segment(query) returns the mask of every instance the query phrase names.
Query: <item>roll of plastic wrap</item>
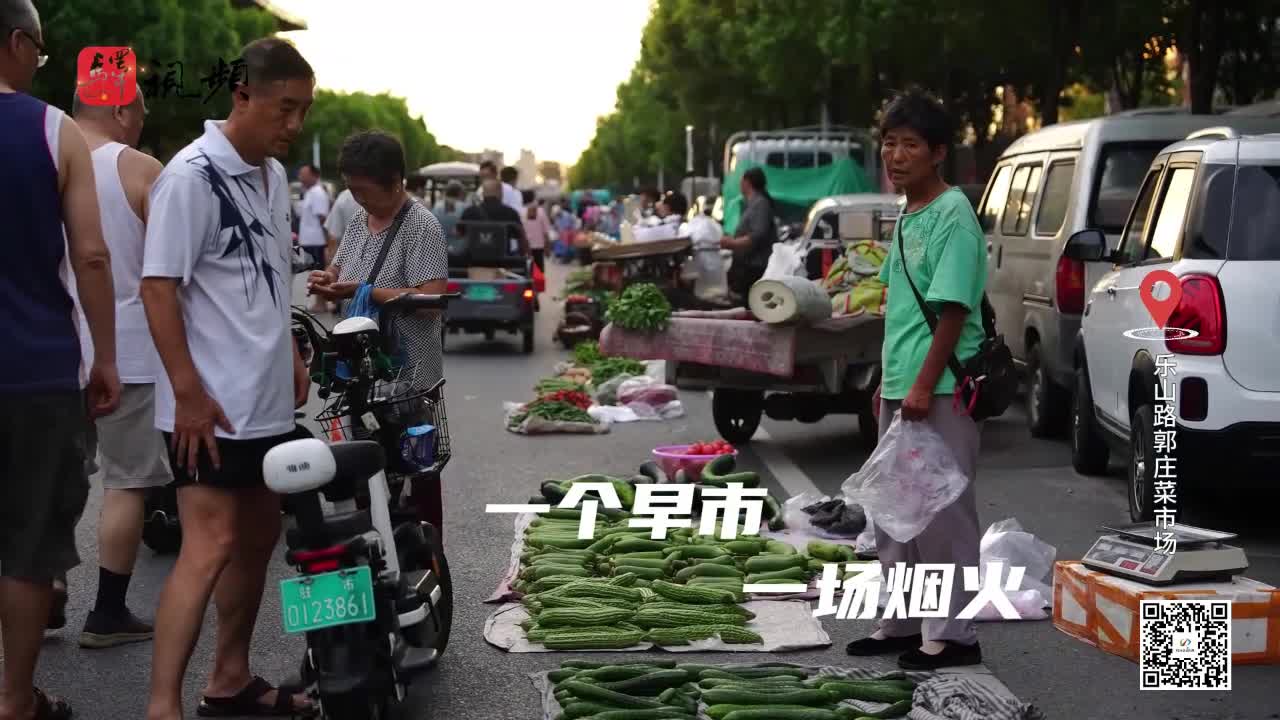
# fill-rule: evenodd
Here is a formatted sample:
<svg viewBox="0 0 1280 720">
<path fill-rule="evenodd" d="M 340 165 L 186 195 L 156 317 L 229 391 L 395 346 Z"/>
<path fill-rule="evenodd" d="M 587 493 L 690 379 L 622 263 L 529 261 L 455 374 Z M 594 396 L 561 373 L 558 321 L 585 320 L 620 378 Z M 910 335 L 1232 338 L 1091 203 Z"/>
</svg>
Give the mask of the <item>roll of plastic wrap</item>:
<svg viewBox="0 0 1280 720">
<path fill-rule="evenodd" d="M 832 309 L 829 297 L 819 284 L 802 277 L 787 277 L 779 279 L 763 279 L 753 284 L 748 294 L 748 305 L 754 315 L 762 321 L 771 324 L 779 324 L 793 322 L 814 323 L 831 318 Z"/>
</svg>

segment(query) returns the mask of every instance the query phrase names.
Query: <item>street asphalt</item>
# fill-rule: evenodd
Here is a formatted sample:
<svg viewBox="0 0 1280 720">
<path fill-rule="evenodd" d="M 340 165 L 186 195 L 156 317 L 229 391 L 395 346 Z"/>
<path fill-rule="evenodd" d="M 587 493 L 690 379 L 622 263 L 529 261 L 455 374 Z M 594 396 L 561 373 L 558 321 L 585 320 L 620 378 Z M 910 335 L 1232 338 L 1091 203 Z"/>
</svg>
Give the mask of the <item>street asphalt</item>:
<svg viewBox="0 0 1280 720">
<path fill-rule="evenodd" d="M 502 402 L 529 400 L 533 383 L 567 355 L 550 341 L 559 310 L 547 293 L 538 322 L 538 347 L 533 355 L 520 354 L 518 337 L 449 336 L 446 358 L 446 397 L 454 456 L 445 474 L 446 548 L 453 575 L 456 605 L 452 641 L 438 668 L 418 683 L 396 717 L 408 719 L 535 720 L 542 716 L 527 674 L 553 668 L 570 655 L 558 653 L 508 654 L 485 643 L 482 624 L 496 606 L 483 604 L 506 569 L 513 517 L 484 514 L 486 503 L 523 503 L 545 477 L 563 478 L 588 472 L 632 473 L 654 446 L 716 437 L 705 393 L 682 393 L 687 416 L 667 422 L 617 425 L 606 435 L 524 437 L 502 429 Z M 1279 671 L 1273 666 L 1235 666 L 1231 692 L 1141 692 L 1136 664 L 1101 651 L 1060 632 L 1047 621 L 984 623 L 980 629 L 985 664 L 1023 701 L 1034 703 L 1050 719 L 1147 720 L 1257 720 L 1280 717 Z M 1010 516 L 1057 549 L 1059 559 L 1079 558 L 1093 541 L 1100 523 L 1127 519 L 1123 479 L 1118 468 L 1110 478 L 1086 478 L 1072 472 L 1066 441 L 1031 440 L 1019 413 L 1012 412 L 985 427 L 978 494 L 982 526 Z M 72 573 L 68 628 L 49 635 L 38 672 L 38 684 L 72 702 L 78 718 L 107 720 L 143 717 L 152 651 L 148 643 L 92 652 L 78 648 L 75 638 L 93 601 L 96 581 L 96 526 L 101 494 L 96 485 L 77 535 L 84 563 Z M 768 438 L 753 445 L 785 457 L 818 490 L 831 494 L 864 461 L 853 416 L 836 416 L 811 425 L 765 421 Z M 1251 562 L 1249 577 L 1280 586 L 1280 532 L 1270 513 L 1274 499 L 1217 492 L 1217 507 L 1184 519 L 1197 524 L 1239 531 Z M 295 673 L 303 649 L 300 639 L 282 634 L 276 582 L 291 575 L 279 557 L 273 564 L 254 642 L 254 670 L 274 682 Z M 173 558 L 142 549 L 130 594 L 130 605 L 139 615 L 150 617 Z M 809 664 L 849 664 L 843 645 L 868 631 L 868 621 L 837 621 L 829 616 L 822 621 L 833 642 L 829 648 L 769 658 Z M 211 659 L 213 629 L 211 612 L 188 674 L 184 701 L 192 718 Z M 785 495 L 756 450 L 746 449 L 740 463 L 766 474 L 766 486 Z M 748 661 L 754 658 L 737 654 L 699 655 L 698 661 Z M 856 661 L 890 668 L 889 660 Z M 555 267 L 551 273 L 554 286 L 565 270 Z"/>
</svg>

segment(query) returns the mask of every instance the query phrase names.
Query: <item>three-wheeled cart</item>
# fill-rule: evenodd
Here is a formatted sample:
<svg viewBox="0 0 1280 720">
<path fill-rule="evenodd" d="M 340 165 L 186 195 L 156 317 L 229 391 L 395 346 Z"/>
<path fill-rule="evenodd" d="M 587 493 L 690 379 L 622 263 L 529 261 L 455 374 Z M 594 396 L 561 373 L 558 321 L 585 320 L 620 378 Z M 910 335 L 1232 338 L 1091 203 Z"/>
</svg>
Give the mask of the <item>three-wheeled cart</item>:
<svg viewBox="0 0 1280 720">
<path fill-rule="evenodd" d="M 754 320 L 746 310 L 710 312 L 688 311 L 673 314 L 665 331 L 654 333 L 630 332 L 609 324 L 601 334 L 600 347 L 605 354 L 666 361 L 667 382 L 682 389 L 711 390 L 714 422 L 720 435 L 733 444 L 747 443 L 757 430 L 762 416 L 814 424 L 829 414 L 856 414 L 862 439 L 870 447 L 877 441 L 877 409 L 872 407 L 872 397 L 880 381 L 880 354 L 883 337 L 883 317 L 870 314 L 837 318 L 813 325 L 772 325 Z"/>
</svg>

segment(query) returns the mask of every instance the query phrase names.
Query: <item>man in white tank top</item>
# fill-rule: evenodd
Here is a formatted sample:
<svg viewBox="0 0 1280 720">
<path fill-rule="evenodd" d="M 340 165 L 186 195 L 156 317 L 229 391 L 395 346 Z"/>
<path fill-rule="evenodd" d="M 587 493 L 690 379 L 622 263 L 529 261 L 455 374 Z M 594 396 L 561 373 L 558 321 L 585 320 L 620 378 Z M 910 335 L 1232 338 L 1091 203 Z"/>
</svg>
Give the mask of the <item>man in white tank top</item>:
<svg viewBox="0 0 1280 720">
<path fill-rule="evenodd" d="M 167 485 L 172 479 L 162 434 L 155 427 L 154 391 L 155 377 L 161 370 L 139 294 L 149 190 L 163 168 L 159 161 L 134 149 L 142 132 L 146 110 L 141 91 L 130 106 L 88 106 L 79 101 L 78 93 L 73 104 L 73 118 L 83 131 L 91 153 L 104 238 L 110 250 L 115 294 L 117 363 L 123 388 L 119 408 L 112 414 L 96 419 L 97 461 L 104 489 L 99 526 L 99 578 L 96 604 L 87 617 L 80 639 L 82 648 L 102 648 L 151 639 L 154 629 L 128 611 L 125 600 L 142 533 L 147 489 Z M 93 348 L 87 337 L 81 337 L 87 362 Z"/>
</svg>

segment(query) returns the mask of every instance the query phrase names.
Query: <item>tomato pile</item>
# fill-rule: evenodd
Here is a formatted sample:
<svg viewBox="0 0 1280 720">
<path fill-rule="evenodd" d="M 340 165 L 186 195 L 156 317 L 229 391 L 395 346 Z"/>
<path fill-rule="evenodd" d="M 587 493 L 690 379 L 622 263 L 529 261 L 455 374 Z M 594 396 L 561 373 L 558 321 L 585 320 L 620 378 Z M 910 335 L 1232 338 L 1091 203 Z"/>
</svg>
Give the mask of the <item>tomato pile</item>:
<svg viewBox="0 0 1280 720">
<path fill-rule="evenodd" d="M 560 390 L 542 396 L 538 399 L 549 402 L 561 402 L 569 404 L 585 410 L 591 407 L 592 403 L 591 399 L 587 394 L 580 391 L 570 390 Z"/>
<path fill-rule="evenodd" d="M 684 452 L 685 455 L 721 455 L 735 453 L 735 448 L 722 438 L 711 442 L 698 442 L 691 445 Z"/>
</svg>

